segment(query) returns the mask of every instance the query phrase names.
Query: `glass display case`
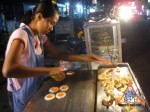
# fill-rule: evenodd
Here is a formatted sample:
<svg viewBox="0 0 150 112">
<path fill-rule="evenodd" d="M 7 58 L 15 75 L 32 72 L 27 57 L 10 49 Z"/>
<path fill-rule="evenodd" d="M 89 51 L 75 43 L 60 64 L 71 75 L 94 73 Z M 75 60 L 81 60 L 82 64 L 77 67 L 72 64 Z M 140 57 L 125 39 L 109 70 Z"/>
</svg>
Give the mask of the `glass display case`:
<svg viewBox="0 0 150 112">
<path fill-rule="evenodd" d="M 113 63 L 121 63 L 122 61 L 122 55 L 121 42 L 121 38 L 120 23 L 117 21 L 111 21 L 107 22 L 85 22 L 84 25 L 84 31 L 86 46 L 87 54 L 89 54 L 94 53 L 103 57 L 109 60 Z M 103 63 L 96 62 L 88 63 L 89 69 L 97 69 L 98 66 Z"/>
</svg>

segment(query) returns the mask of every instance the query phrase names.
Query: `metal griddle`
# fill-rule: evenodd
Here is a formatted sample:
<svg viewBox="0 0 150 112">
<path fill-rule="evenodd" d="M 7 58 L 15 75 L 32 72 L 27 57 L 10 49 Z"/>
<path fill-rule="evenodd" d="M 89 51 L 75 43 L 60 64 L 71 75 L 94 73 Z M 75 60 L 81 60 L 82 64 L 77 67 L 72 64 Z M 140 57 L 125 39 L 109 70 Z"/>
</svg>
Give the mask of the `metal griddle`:
<svg viewBox="0 0 150 112">
<path fill-rule="evenodd" d="M 60 82 L 55 82 L 53 79 L 49 78 L 45 79 L 44 82 L 35 95 L 34 95 L 26 106 L 24 110 L 24 112 L 121 112 L 121 107 L 117 105 L 110 106 L 108 109 L 106 106 L 102 105 L 102 101 L 103 99 L 106 95 L 102 87 L 101 86 L 101 82 L 97 79 L 97 75 L 100 74 L 105 70 L 110 68 L 119 67 L 126 67 L 129 71 L 134 82 L 139 92 L 141 97 L 145 100 L 145 106 L 143 107 L 143 111 L 140 112 L 149 112 L 150 110 L 149 106 L 141 89 L 135 77 L 135 76 L 130 67 L 129 64 L 125 63 L 121 63 L 121 64 L 110 65 L 106 66 L 99 66 L 98 71 L 85 70 L 83 71 L 75 71 L 75 74 L 72 76 L 67 76 L 67 77 L 64 81 Z M 44 100 L 44 96 L 49 93 L 48 91 L 51 87 L 55 86 L 59 87 L 64 84 L 66 84 L 69 86 L 69 90 L 67 92 L 66 97 L 62 99 L 58 99 L 56 98 L 50 101 L 46 101 Z"/>
<path fill-rule="evenodd" d="M 131 75 L 133 82 L 135 85 L 140 97 L 144 99 L 145 101 L 145 106 L 141 105 L 139 106 L 141 107 L 137 106 L 135 107 L 140 110 L 138 111 L 141 112 L 149 112 L 150 110 L 150 108 L 147 101 L 146 100 L 141 88 L 140 87 L 136 79 L 134 74 L 131 69 L 128 63 L 119 63 L 117 64 L 111 65 L 99 66 L 98 70 L 98 74 L 102 74 L 105 70 L 112 68 L 117 68 L 115 67 L 123 68 L 127 68 L 130 75 Z M 97 95 L 96 102 L 96 112 L 122 112 L 122 110 L 123 106 L 116 105 L 114 100 L 113 103 L 111 106 L 105 106 L 102 104 L 102 100 L 107 96 L 102 86 L 101 85 L 101 81 L 97 79 L 97 93 L 96 97 Z"/>
<path fill-rule="evenodd" d="M 46 80 L 45 80 L 43 84 L 40 88 L 27 105 L 24 110 L 24 112 L 94 112 L 95 110 L 95 104 L 96 86 L 96 79 L 97 71 L 92 71 L 88 70 L 86 71 L 75 71 L 75 74 L 72 76 L 67 76 L 66 80 L 65 80 L 61 82 L 56 82 L 53 80 L 49 78 Z M 69 86 L 69 90 L 67 92 L 66 97 L 62 99 L 58 99 L 56 98 L 50 101 L 45 101 L 44 98 L 45 95 L 48 94 L 48 90 L 52 87 L 55 86 L 59 87 L 64 84 L 66 84 Z"/>
</svg>

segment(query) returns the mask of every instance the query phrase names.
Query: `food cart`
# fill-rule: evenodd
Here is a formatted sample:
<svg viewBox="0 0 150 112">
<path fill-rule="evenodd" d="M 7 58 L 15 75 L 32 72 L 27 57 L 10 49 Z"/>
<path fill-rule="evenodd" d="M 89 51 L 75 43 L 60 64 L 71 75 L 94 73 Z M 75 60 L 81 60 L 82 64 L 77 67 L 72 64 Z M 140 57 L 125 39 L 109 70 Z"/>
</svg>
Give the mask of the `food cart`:
<svg viewBox="0 0 150 112">
<path fill-rule="evenodd" d="M 55 81 L 50 78 L 45 79 L 43 83 L 37 92 L 32 98 L 27 105 L 24 110 L 24 112 L 149 112 L 150 110 L 148 103 L 136 78 L 129 65 L 130 64 L 124 63 L 117 63 L 119 64 L 107 65 L 100 65 L 97 70 L 84 70 L 80 69 L 73 71 L 76 73 L 73 75 L 67 75 L 65 80 L 58 82 Z M 53 87 L 59 87 L 64 84 L 69 86 L 69 90 L 66 92 L 66 96 L 65 97 L 61 99 L 55 98 L 53 100 L 47 101 L 43 98 L 49 93 L 49 89 Z M 131 87 L 134 94 L 130 100 L 124 100 L 125 98 L 125 94 L 129 93 L 127 88 L 128 88 Z M 112 92 L 108 92 L 109 89 Z"/>
<path fill-rule="evenodd" d="M 100 63 L 88 63 L 88 69 L 84 69 L 73 70 L 75 74 L 73 75 L 66 75 L 66 79 L 60 82 L 56 82 L 50 78 L 45 79 L 43 83 L 37 92 L 27 105 L 24 110 L 24 112 L 64 112 L 149 112 L 150 108 L 147 100 L 139 84 L 145 84 L 143 83 L 139 83 L 136 78 L 128 63 L 122 63 L 122 56 L 120 30 L 120 23 L 116 21 L 111 22 L 89 22 L 85 23 L 84 28 L 85 37 L 87 53 L 95 53 L 102 56 L 107 59 L 113 63 L 110 65 L 104 65 Z M 49 94 L 49 89 L 53 87 L 57 87 L 59 88 L 63 85 L 68 85 L 69 88 L 66 92 L 66 96 L 61 99 L 55 98 L 49 101 L 44 100 L 45 95 Z"/>
</svg>

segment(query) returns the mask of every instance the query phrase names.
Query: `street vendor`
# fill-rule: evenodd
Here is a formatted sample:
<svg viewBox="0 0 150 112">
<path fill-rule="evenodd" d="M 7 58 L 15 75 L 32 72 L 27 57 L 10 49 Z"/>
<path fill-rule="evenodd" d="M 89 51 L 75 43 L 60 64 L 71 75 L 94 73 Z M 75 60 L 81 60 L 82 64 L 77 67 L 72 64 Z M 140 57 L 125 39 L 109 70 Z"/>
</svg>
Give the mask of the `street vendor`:
<svg viewBox="0 0 150 112">
<path fill-rule="evenodd" d="M 3 65 L 2 72 L 4 77 L 7 77 L 7 87 L 9 99 L 9 103 L 13 112 L 22 112 L 24 108 L 28 102 L 33 96 L 38 89 L 42 82 L 43 76 L 47 74 L 55 80 L 57 81 L 61 81 L 65 79 L 64 68 L 56 67 L 44 67 L 44 52 L 46 52 L 51 55 L 57 59 L 65 60 L 70 61 L 86 61 L 90 62 L 95 61 L 99 61 L 103 63 L 107 63 L 107 60 L 104 59 L 97 55 L 93 54 L 83 56 L 72 54 L 62 53 L 50 42 L 46 36 L 46 34 L 53 30 L 53 26 L 56 24 L 59 19 L 59 14 L 58 7 L 50 1 L 44 1 L 39 3 L 38 3 L 33 9 L 26 12 L 22 19 L 22 22 L 26 24 L 25 25 L 15 30 L 11 35 L 8 42 L 6 51 L 5 60 Z"/>
</svg>

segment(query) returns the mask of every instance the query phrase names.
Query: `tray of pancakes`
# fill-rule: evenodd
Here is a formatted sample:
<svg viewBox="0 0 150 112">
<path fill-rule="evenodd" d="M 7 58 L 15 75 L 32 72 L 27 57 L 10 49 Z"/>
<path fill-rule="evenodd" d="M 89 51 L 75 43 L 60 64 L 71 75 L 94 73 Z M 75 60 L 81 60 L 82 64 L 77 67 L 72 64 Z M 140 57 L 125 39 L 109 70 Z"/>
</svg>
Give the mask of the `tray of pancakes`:
<svg viewBox="0 0 150 112">
<path fill-rule="evenodd" d="M 110 65 L 103 65 L 99 66 L 98 70 L 97 81 L 97 86 L 96 105 L 96 112 L 149 112 L 150 110 L 149 106 L 141 89 L 136 79 L 134 74 L 131 69 L 128 63 L 116 63 L 118 64 Z"/>
</svg>

